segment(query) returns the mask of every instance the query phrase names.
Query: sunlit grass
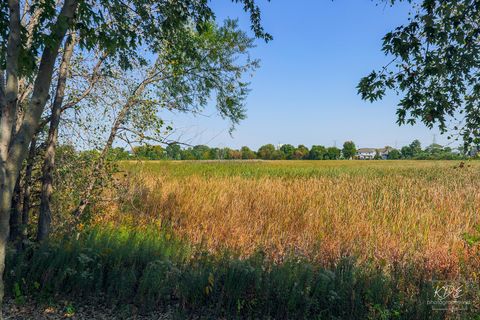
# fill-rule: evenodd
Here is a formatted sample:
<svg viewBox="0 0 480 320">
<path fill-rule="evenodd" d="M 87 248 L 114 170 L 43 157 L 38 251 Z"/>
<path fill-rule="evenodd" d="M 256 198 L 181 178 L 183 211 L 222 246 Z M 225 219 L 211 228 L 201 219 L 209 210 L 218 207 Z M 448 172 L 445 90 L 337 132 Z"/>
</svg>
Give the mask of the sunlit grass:
<svg viewBox="0 0 480 320">
<path fill-rule="evenodd" d="M 265 250 L 271 258 L 278 261 L 292 252 L 321 263 L 328 263 L 344 256 L 356 256 L 362 261 L 374 261 L 386 267 L 414 262 L 429 270 L 441 271 L 452 276 L 459 273 L 463 263 L 470 258 L 472 249 L 465 245 L 464 235 L 475 232 L 480 204 L 480 163 L 472 161 L 460 167 L 459 162 L 447 161 L 260 161 L 186 162 L 149 161 L 141 163 L 125 162 L 120 165 L 127 175 L 119 209 L 120 215 L 114 212 L 103 219 L 131 219 L 133 213 L 138 224 L 154 221 L 170 225 L 176 234 L 196 244 L 202 243 L 212 251 L 228 249 L 247 256 L 259 249 Z"/>
</svg>

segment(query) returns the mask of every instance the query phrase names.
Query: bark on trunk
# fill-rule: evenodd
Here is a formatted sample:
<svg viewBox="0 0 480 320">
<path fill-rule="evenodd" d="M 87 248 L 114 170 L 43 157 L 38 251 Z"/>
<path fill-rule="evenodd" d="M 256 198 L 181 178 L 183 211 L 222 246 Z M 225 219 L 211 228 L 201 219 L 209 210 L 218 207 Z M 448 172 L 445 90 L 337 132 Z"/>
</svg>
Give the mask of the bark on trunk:
<svg viewBox="0 0 480 320">
<path fill-rule="evenodd" d="M 10 233 L 9 238 L 11 242 L 15 242 L 19 240 L 20 232 L 21 219 L 22 205 L 22 197 L 21 186 L 20 179 L 21 181 L 20 175 L 17 179 L 14 190 L 14 195 L 12 199 L 12 204 L 10 220 Z"/>
<path fill-rule="evenodd" d="M 3 177 L 0 190 L 0 258 L 0 275 L 2 276 L 2 280 L 0 282 L 0 306 L 3 305 L 4 289 L 4 285 L 3 276 L 5 269 L 5 256 L 9 233 L 9 221 L 11 210 L 12 199 L 14 186 L 16 178 L 12 180 L 12 175 L 8 173 L 5 167 L 1 168 Z M 0 311 L 0 319 L 4 319 L 2 314 Z"/>
<path fill-rule="evenodd" d="M 40 199 L 41 199 L 37 233 L 37 241 L 42 241 L 46 239 L 50 233 L 51 221 L 51 209 L 50 205 L 53 188 L 53 173 L 55 162 L 55 150 L 57 142 L 58 130 L 64 97 L 70 62 L 76 41 L 75 34 L 73 34 L 66 42 L 61 64 L 60 66 L 55 98 L 52 107 L 49 132 L 46 143 L 46 148 L 42 170 L 42 182 Z"/>
<path fill-rule="evenodd" d="M 9 223 L 12 199 L 14 186 L 19 172 L 12 172 L 8 166 L 8 156 L 9 148 L 12 138 L 12 134 L 16 111 L 18 88 L 18 67 L 21 44 L 21 37 L 20 4 L 18 0 L 8 0 L 9 16 L 9 30 L 6 60 L 6 78 L 5 89 L 2 88 L 2 96 L 0 108 L 0 274 L 2 278 L 0 282 L 0 308 L 3 304 L 4 290 L 3 274 L 5 269 L 5 257 L 6 249 L 9 233 Z M 3 315 L 0 309 L 0 319 L 3 319 Z"/>
<path fill-rule="evenodd" d="M 36 143 L 37 145 L 36 135 L 33 136 L 30 148 L 25 171 L 24 184 L 22 215 L 21 241 L 22 245 L 21 247 L 23 248 L 24 241 L 28 238 L 28 227 L 30 216 L 30 202 L 31 188 L 33 167 L 34 165 L 36 153 Z"/>
</svg>

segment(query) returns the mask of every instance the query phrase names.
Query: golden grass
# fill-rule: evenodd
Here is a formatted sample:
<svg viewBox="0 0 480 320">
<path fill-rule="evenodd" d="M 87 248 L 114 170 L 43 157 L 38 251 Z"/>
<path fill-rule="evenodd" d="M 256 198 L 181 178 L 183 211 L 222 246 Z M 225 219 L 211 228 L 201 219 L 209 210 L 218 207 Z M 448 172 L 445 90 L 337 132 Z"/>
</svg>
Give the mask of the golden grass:
<svg viewBox="0 0 480 320">
<path fill-rule="evenodd" d="M 378 266 L 391 267 L 414 263 L 426 269 L 452 275 L 465 272 L 471 273 L 478 265 L 476 249 L 465 245 L 464 233 L 474 234 L 479 221 L 480 203 L 480 163 L 470 162 L 460 169 L 457 161 L 265 161 L 260 162 L 151 162 L 121 164 L 128 174 L 119 193 L 120 201 L 117 209 L 99 219 L 140 224 L 155 223 L 170 225 L 177 234 L 196 244 L 202 244 L 212 251 L 229 249 L 246 256 L 262 248 L 272 259 L 280 260 L 292 253 L 299 254 L 322 263 L 329 263 L 347 255 L 355 255 L 362 261 L 374 261 Z"/>
</svg>

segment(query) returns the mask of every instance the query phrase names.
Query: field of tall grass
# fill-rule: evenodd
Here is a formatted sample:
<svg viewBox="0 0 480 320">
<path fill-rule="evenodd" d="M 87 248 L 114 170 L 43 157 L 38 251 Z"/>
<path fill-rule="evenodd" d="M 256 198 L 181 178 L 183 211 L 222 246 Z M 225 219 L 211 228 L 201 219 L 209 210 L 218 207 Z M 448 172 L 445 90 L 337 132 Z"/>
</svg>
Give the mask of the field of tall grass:
<svg viewBox="0 0 480 320">
<path fill-rule="evenodd" d="M 204 245 L 211 251 L 229 249 L 245 257 L 261 249 L 277 262 L 292 253 L 320 263 L 330 263 L 344 256 L 354 256 L 363 261 L 372 261 L 387 268 L 414 262 L 424 270 L 456 276 L 476 258 L 476 248 L 467 241 L 476 238 L 480 208 L 480 163 L 474 161 L 463 164 L 446 161 L 316 161 L 194 162 L 150 162 L 141 163 L 125 162 L 121 166 L 127 176 L 117 209 L 111 211 L 112 216 L 100 217 L 107 220 L 131 219 L 138 224 L 155 222 L 171 227 L 178 236 L 188 239 L 191 243 Z"/>
<path fill-rule="evenodd" d="M 455 319 L 461 315 L 466 319 L 474 317 L 479 309 L 478 271 L 480 266 L 479 242 L 480 182 L 480 162 L 425 161 L 247 161 L 148 161 L 120 163 L 116 190 L 108 190 L 104 196 L 115 200 L 95 208 L 92 222 L 75 236 L 56 237 L 39 248 L 16 257 L 16 268 L 7 275 L 7 284 L 19 292 L 46 294 L 71 294 L 78 297 L 99 295 L 114 304 L 127 305 L 132 304 L 144 311 L 173 308 L 183 318 L 347 319 Z M 468 280 L 470 285 L 462 297 L 470 303 L 466 312 L 461 313 L 452 306 L 437 312 L 426 301 L 434 299 L 434 280 Z"/>
</svg>

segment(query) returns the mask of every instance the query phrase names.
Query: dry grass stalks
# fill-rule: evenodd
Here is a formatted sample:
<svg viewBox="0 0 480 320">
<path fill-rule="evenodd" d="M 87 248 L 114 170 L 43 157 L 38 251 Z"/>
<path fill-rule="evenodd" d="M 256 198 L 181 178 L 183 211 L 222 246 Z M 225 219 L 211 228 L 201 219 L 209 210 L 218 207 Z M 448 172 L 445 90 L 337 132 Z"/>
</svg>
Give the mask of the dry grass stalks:
<svg viewBox="0 0 480 320">
<path fill-rule="evenodd" d="M 279 162 L 241 163 L 185 163 L 159 162 L 145 163 L 141 170 L 125 163 L 131 173 L 120 191 L 121 203 L 96 222 L 113 221 L 141 226 L 154 223 L 170 225 L 178 235 L 188 238 L 192 243 L 205 245 L 211 251 L 229 249 L 245 257 L 260 249 L 277 261 L 292 253 L 298 254 L 327 265 L 342 256 L 355 255 L 362 261 L 373 261 L 384 268 L 396 268 L 413 262 L 426 269 L 454 276 L 462 269 L 474 269 L 479 266 L 476 249 L 465 245 L 464 233 L 474 233 L 478 223 L 480 208 L 480 165 L 475 163 L 460 169 L 452 162 L 403 161 L 351 162 Z"/>
</svg>

